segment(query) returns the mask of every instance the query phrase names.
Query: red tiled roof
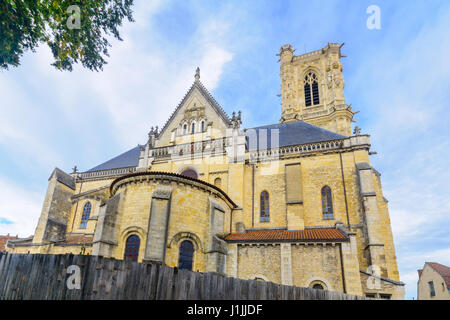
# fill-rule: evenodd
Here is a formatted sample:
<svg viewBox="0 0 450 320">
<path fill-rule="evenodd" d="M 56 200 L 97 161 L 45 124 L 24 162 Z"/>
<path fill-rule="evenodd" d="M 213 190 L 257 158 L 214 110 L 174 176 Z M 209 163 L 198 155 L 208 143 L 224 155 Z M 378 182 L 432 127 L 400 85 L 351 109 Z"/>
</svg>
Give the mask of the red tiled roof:
<svg viewBox="0 0 450 320">
<path fill-rule="evenodd" d="M 419 279 L 423 271 L 423 269 L 417 270 L 418 271 Z"/>
<path fill-rule="evenodd" d="M 447 287 L 450 287 L 450 267 L 434 262 L 428 262 L 424 263 L 427 264 L 431 267 L 438 273 L 441 275 L 445 282 Z"/>
<path fill-rule="evenodd" d="M 310 242 L 319 241 L 346 241 L 348 240 L 347 236 L 337 229 L 333 228 L 321 228 L 319 229 L 311 229 L 290 231 L 284 230 L 249 230 L 244 233 L 237 233 L 228 235 L 225 239 L 227 241 L 262 241 L 260 242 L 269 241 L 312 241 Z"/>
<path fill-rule="evenodd" d="M 67 235 L 65 241 L 58 243 L 59 244 L 74 244 L 91 243 L 93 240 L 93 236 L 77 235 Z"/>
<path fill-rule="evenodd" d="M 5 250 L 6 242 L 9 240 L 16 240 L 19 238 L 16 236 L 11 236 L 7 235 L 9 236 L 0 236 L 0 251 L 4 251 Z"/>
</svg>

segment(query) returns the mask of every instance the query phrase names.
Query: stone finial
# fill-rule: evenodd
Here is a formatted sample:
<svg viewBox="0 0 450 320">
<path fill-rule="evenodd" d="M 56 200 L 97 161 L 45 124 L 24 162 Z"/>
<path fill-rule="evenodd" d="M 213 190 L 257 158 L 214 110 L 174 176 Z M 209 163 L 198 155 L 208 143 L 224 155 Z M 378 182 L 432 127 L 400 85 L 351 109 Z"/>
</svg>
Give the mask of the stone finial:
<svg viewBox="0 0 450 320">
<path fill-rule="evenodd" d="M 201 68 L 197 67 L 195 75 L 195 81 L 199 81 L 200 77 L 200 69 Z"/>
<path fill-rule="evenodd" d="M 72 169 L 73 170 L 72 173 L 73 174 L 77 173 L 78 171 L 76 164 Z"/>
<path fill-rule="evenodd" d="M 234 112 L 233 111 L 231 121 L 233 128 L 238 129 L 242 123 L 241 118 L 241 111 L 238 111 L 238 115 L 236 117 L 236 113 Z"/>
<path fill-rule="evenodd" d="M 359 136 L 361 131 L 361 128 L 357 126 L 355 126 L 353 133 L 354 135 Z"/>
</svg>

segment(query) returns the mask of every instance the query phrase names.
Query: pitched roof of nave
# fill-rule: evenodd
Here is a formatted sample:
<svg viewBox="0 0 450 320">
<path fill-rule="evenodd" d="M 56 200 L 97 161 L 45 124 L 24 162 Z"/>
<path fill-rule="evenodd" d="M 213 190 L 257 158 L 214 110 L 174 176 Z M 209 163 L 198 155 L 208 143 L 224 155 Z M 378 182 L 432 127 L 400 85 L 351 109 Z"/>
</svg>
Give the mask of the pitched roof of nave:
<svg viewBox="0 0 450 320">
<path fill-rule="evenodd" d="M 293 145 L 300 145 L 310 143 L 322 142 L 343 139 L 347 137 L 302 121 L 294 121 L 285 123 L 269 125 L 246 129 L 247 141 L 251 135 L 256 133 L 257 139 L 256 145 L 252 143 L 249 143 L 249 150 L 262 149 L 271 148 L 271 130 L 278 129 L 279 135 L 279 147 L 283 147 Z M 140 153 L 140 147 L 139 145 L 114 158 L 103 163 L 87 171 L 89 172 L 114 169 L 131 167 L 135 167 L 138 165 Z M 265 129 L 267 130 L 267 148 L 259 141 L 260 131 Z M 254 130 L 252 134 L 252 128 Z"/>
<path fill-rule="evenodd" d="M 294 145 L 300 145 L 310 143 L 343 139 L 347 137 L 300 120 L 291 122 L 281 123 L 251 128 L 246 130 L 247 139 L 251 135 L 250 130 L 255 130 L 257 139 L 257 145 L 252 144 L 248 145 L 250 150 L 271 148 L 271 134 L 276 130 L 278 130 L 279 138 L 279 146 L 273 146 L 276 147 L 282 147 Z M 263 134 L 261 135 L 267 137 L 267 147 L 259 144 L 260 130 L 267 130 L 267 134 Z"/>
</svg>

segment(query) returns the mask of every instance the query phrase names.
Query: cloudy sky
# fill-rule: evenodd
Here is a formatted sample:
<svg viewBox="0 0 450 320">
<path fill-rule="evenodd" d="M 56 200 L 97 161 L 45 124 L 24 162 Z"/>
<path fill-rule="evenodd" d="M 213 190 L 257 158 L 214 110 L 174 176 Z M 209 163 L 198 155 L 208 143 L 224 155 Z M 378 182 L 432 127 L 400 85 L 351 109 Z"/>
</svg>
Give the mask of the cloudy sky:
<svg viewBox="0 0 450 320">
<path fill-rule="evenodd" d="M 282 44 L 293 44 L 297 54 L 322 48 L 329 42 L 345 42 L 343 49 L 346 102 L 359 112 L 354 119 L 362 131 L 371 135 L 373 150 L 379 153 L 371 157 L 372 165 L 381 172 L 385 195 L 389 203 L 401 280 L 407 283 L 407 299 L 416 297 L 417 270 L 428 260 L 450 265 L 450 203 L 448 199 L 450 174 L 448 168 L 450 153 L 449 133 L 450 114 L 447 110 L 450 103 L 450 4 L 447 0 L 413 1 L 299 1 L 189 1 L 137 0 L 134 9 L 135 23 L 125 23 L 121 30 L 124 41 L 113 41 L 108 65 L 99 73 L 84 70 L 79 66 L 72 72 L 60 72 L 52 68 L 50 50 L 44 46 L 24 56 L 20 67 L 0 73 L 0 234 L 12 233 L 27 236 L 34 233 L 47 187 L 47 179 L 55 166 L 69 172 L 75 164 L 82 170 L 87 170 L 145 141 L 150 127 L 156 125 L 162 126 L 193 82 L 194 70 L 198 65 L 201 69 L 201 79 L 226 111 L 243 110 L 243 127 L 277 123 L 280 117 L 278 50 Z M 368 29 L 366 8 L 376 4 L 381 10 L 381 29 Z"/>
</svg>

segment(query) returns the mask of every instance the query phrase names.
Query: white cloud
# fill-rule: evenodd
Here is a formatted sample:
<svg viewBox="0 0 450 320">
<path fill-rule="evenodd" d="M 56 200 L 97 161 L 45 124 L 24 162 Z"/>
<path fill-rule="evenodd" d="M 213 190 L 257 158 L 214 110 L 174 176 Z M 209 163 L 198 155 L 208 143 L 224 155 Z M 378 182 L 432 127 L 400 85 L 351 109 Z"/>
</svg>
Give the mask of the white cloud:
<svg viewBox="0 0 450 320">
<path fill-rule="evenodd" d="M 37 192 L 31 191 L 12 182 L 0 177 L 0 190 L 3 190 L 0 194 L 0 217 L 12 222 L 11 224 L 0 223 L 0 234 L 4 235 L 8 233 L 12 235 L 18 234 L 21 237 L 26 237 L 34 234 L 41 211 L 44 195 Z"/>
</svg>

